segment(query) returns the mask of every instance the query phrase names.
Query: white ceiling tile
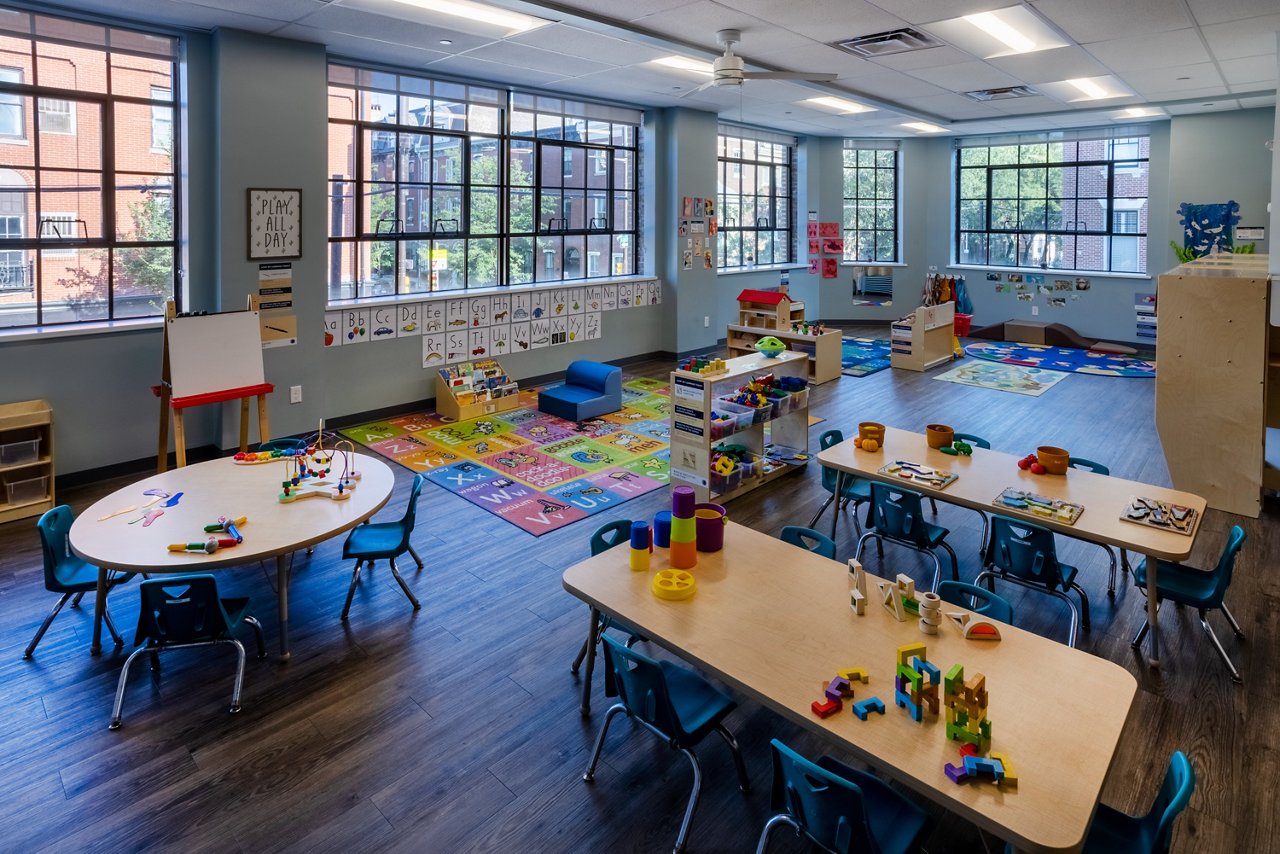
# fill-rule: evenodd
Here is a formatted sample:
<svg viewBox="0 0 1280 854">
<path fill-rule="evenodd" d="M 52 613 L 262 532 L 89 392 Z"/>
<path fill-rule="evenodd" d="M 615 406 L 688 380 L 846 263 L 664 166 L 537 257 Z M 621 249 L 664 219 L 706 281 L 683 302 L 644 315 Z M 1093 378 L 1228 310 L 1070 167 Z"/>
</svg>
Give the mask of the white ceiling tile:
<svg viewBox="0 0 1280 854">
<path fill-rule="evenodd" d="M 451 56 L 446 52 L 396 44 L 309 27 L 298 24 L 291 24 L 283 27 L 274 34 L 284 37 L 327 45 L 330 53 L 352 59 L 388 63 L 418 69 L 430 63 Z"/>
<path fill-rule="evenodd" d="M 1204 25 L 1275 14 L 1276 10 L 1275 0 L 1188 0 L 1188 4 L 1197 22 Z"/>
<path fill-rule="evenodd" d="M 1147 34 L 1086 44 L 1083 48 L 1116 73 L 1134 69 L 1158 68 L 1207 62 L 1210 58 L 1195 28 L 1180 30 Z"/>
<path fill-rule="evenodd" d="M 1221 90 L 1225 90 L 1225 84 L 1214 63 L 1200 63 L 1181 66 L 1135 70 L 1124 73 L 1123 80 L 1140 94 L 1149 95 L 1156 91 L 1163 93 L 1207 89 L 1217 87 Z"/>
<path fill-rule="evenodd" d="M 555 78 L 564 77 L 568 72 L 577 76 L 603 70 L 612 67 L 608 64 L 575 58 L 568 60 L 564 55 L 512 42 L 503 41 L 490 43 L 465 52 L 466 57 L 552 74 Z"/>
<path fill-rule="evenodd" d="M 678 7 L 685 4 L 689 0 L 559 0 L 558 5 L 573 10 L 577 10 L 590 17 L 627 21 Z"/>
<path fill-rule="evenodd" d="M 1202 31 L 1214 56 L 1219 60 L 1266 54 L 1275 54 L 1277 47 L 1277 33 L 1280 29 L 1280 13 L 1267 16 L 1206 26 L 1202 27 Z"/>
<path fill-rule="evenodd" d="M 904 26 L 905 22 L 895 14 L 888 12 L 865 0 L 805 0 L 804 4 L 781 2 L 774 0 L 721 0 L 725 5 L 817 41 L 829 43 L 853 37 L 886 31 Z"/>
<path fill-rule="evenodd" d="M 640 42 L 623 40 L 561 24 L 555 24 L 512 36 L 507 41 L 613 66 L 621 66 L 648 61 L 669 55 L 671 51 Z"/>
<path fill-rule="evenodd" d="M 1245 108 L 1254 108 L 1272 106 L 1276 106 L 1277 100 L 1275 95 L 1262 96 L 1238 99 L 1241 106 Z"/>
<path fill-rule="evenodd" d="M 842 87 L 877 98 L 901 103 L 904 99 L 934 95 L 946 94 L 948 90 L 900 72 L 884 70 L 879 72 L 861 75 L 845 83 L 843 79 L 839 81 Z"/>
<path fill-rule="evenodd" d="M 539 71 L 486 61 L 467 55 L 458 55 L 444 58 L 428 65 L 430 70 L 457 75 L 480 81 L 516 85 L 541 86 L 562 78 L 562 74 Z"/>
<path fill-rule="evenodd" d="M 1182 0 L 1076 0 L 1032 0 L 1033 7 L 1077 42 L 1083 43 L 1113 39 L 1122 36 L 1186 28 L 1194 25 Z"/>
<path fill-rule="evenodd" d="M 1275 88 L 1278 70 L 1276 54 L 1266 55 L 1225 60 L 1219 63 L 1223 75 L 1228 83 L 1233 85 L 1260 84 L 1257 88 Z"/>
<path fill-rule="evenodd" d="M 590 84 L 599 83 L 618 86 L 624 89 L 632 89 L 657 92 L 680 92 L 687 91 L 703 83 L 707 78 L 681 74 L 670 69 L 664 69 L 659 66 L 639 65 L 624 68 L 610 69 L 574 77 Z"/>
<path fill-rule="evenodd" d="M 996 100 L 987 103 L 994 109 L 1003 114 L 1011 114 L 1015 115 L 1037 113 L 1057 112 L 1063 109 L 1062 103 L 1047 96 L 1040 95 L 1014 99 Z"/>
<path fill-rule="evenodd" d="M 267 17 L 286 22 L 300 22 L 307 16 L 326 7 L 328 3 L 323 0 L 273 0 L 269 3 L 264 3 L 259 0 L 201 0 L 197 3 L 190 0 L 179 0 L 185 4 L 195 7 L 212 8 L 220 12 L 225 11 L 257 17 Z"/>
<path fill-rule="evenodd" d="M 940 3 L 936 0 L 873 0 L 874 4 L 912 24 L 918 25 L 990 10 L 1013 4 L 997 0 L 948 0 L 944 3 Z"/>
<path fill-rule="evenodd" d="M 947 94 L 912 98 L 909 106 L 934 115 L 941 115 L 953 119 L 974 119 L 1000 115 L 999 111 L 986 104 L 978 102 L 958 94 L 949 93 Z"/>
<path fill-rule="evenodd" d="M 1033 84 L 1085 77 L 1103 76 L 1109 71 L 1082 48 L 1073 45 L 1065 47 L 1025 54 L 988 59 L 989 64 L 1024 83 Z"/>
<path fill-rule="evenodd" d="M 948 45 L 893 54 L 871 60 L 875 64 L 895 70 L 906 70 L 956 64 L 972 60 L 973 56 Z"/>
<path fill-rule="evenodd" d="M 268 10 L 259 9 L 259 14 L 244 14 L 201 6 L 196 6 L 176 0 L 137 0 L 128 5 L 128 13 L 131 17 L 161 25 L 174 26 L 198 30 L 211 30 L 221 26 L 232 27 L 258 33 L 268 33 L 278 28 L 284 22 L 267 14 Z M 73 6 L 80 11 L 118 17 L 122 12 L 119 0 L 79 0 Z"/>
<path fill-rule="evenodd" d="M 1216 101 L 1199 104 L 1171 105 L 1166 108 L 1173 115 L 1181 115 L 1200 114 L 1208 112 L 1221 112 L 1233 110 L 1238 108 L 1238 102 L 1231 98 L 1224 98 Z"/>
<path fill-rule="evenodd" d="M 331 5 L 307 17 L 305 26 L 386 42 L 416 47 L 438 48 L 441 38 L 454 41 L 449 52 L 464 51 L 490 42 L 499 37 L 493 33 L 485 35 L 473 34 L 457 29 L 341 6 Z M 388 2 L 391 7 L 397 6 L 410 11 L 413 7 Z"/>
<path fill-rule="evenodd" d="M 1018 85 L 1021 81 L 984 62 L 974 60 L 967 62 L 938 67 L 914 69 L 908 73 L 914 77 L 954 92 L 1003 87 Z"/>
<path fill-rule="evenodd" d="M 701 45 L 709 51 L 720 52 L 716 39 L 716 31 L 727 28 L 740 29 L 742 36 L 741 44 L 735 45 L 735 52 L 750 60 L 756 52 L 772 51 L 805 47 L 812 43 L 809 38 L 774 26 L 765 21 L 710 0 L 698 0 L 673 10 L 632 19 L 635 25 L 655 32 Z M 796 63 L 802 59 L 803 53 L 797 50 Z"/>
</svg>

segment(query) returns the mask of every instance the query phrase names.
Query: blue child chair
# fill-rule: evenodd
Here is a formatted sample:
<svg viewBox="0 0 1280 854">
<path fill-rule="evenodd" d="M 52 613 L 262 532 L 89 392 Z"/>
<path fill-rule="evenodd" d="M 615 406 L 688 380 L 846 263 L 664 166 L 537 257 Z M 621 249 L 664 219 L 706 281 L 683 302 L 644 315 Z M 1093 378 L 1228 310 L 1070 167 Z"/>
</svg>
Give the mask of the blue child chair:
<svg viewBox="0 0 1280 854">
<path fill-rule="evenodd" d="M 1109 467 L 1101 463 L 1078 457 L 1068 457 L 1068 467 L 1083 470 L 1106 476 L 1110 475 Z M 1117 564 L 1116 553 L 1109 544 L 1098 543 L 1097 545 L 1107 553 L 1109 560 L 1109 579 L 1107 592 L 1109 597 L 1114 597 L 1115 591 Z M 1126 550 L 1122 548 L 1120 552 L 1120 564 L 1126 574 L 1130 572 Z"/>
<path fill-rule="evenodd" d="M 1235 562 L 1246 538 L 1244 530 L 1239 526 L 1233 526 L 1222 554 L 1215 568 L 1209 572 L 1181 564 L 1161 560 L 1158 564 L 1157 592 L 1158 601 L 1168 600 L 1197 609 L 1201 624 L 1221 659 L 1230 671 L 1232 680 L 1240 684 L 1243 680 L 1207 619 L 1208 610 L 1221 610 L 1237 638 L 1243 639 L 1244 635 L 1239 625 L 1227 607 L 1224 598 L 1232 579 Z M 1145 559 L 1131 571 L 1136 586 L 1147 592 L 1147 563 Z M 1138 649 L 1150 628 L 1146 620 L 1131 644 Z"/>
<path fill-rule="evenodd" d="M 750 784 L 737 742 L 732 734 L 722 723 L 737 704 L 692 670 L 666 661 L 658 661 L 629 648 L 607 634 L 603 636 L 606 667 L 606 695 L 620 697 L 621 702 L 611 707 L 607 712 L 588 767 L 582 779 L 592 783 L 611 720 L 618 714 L 624 713 L 671 747 L 683 753 L 692 764 L 694 773 L 693 787 L 674 848 L 676 852 L 683 851 L 700 794 L 702 771 L 693 749 L 713 730 L 726 742 L 733 756 L 742 793 L 750 792 Z"/>
<path fill-rule="evenodd" d="M 362 564 L 367 560 L 371 568 L 375 560 L 388 559 L 391 573 L 416 611 L 420 609 L 420 603 L 401 575 L 396 564 L 396 558 L 407 551 L 414 559 L 420 571 L 425 566 L 409 541 L 416 524 L 416 510 L 425 476 L 420 473 L 414 476 L 404 517 L 397 521 L 373 523 L 366 522 L 351 531 L 343 546 L 343 559 L 357 559 L 341 615 L 343 621 L 347 620 L 353 597 L 360 578 Z"/>
<path fill-rule="evenodd" d="M 1006 599 L 993 592 L 973 584 L 951 580 L 944 580 L 939 585 L 936 592 L 943 601 L 969 609 L 982 616 L 1012 625 L 1014 623 L 1012 606 Z"/>
<path fill-rule="evenodd" d="M 846 854 L 853 852 L 877 852 L 881 854 L 903 854 L 912 849 L 925 824 L 927 814 L 873 775 L 856 770 L 828 756 L 822 756 L 815 765 L 774 738 L 771 742 L 774 769 L 771 808 L 777 812 L 766 824 L 758 842 L 756 854 L 764 854 L 771 831 L 780 824 L 787 824 L 825 851 Z"/>
<path fill-rule="evenodd" d="M 821 487 L 830 494 L 806 527 L 813 528 L 829 506 L 835 501 L 830 538 L 835 539 L 840 510 L 852 506 L 855 531 L 860 536 L 862 532 L 856 511 L 859 504 L 869 502 L 871 497 L 869 480 L 855 477 L 847 473 L 842 475 L 834 468 L 823 466 L 821 470 Z M 844 441 L 843 432 L 837 429 L 824 431 L 819 438 L 820 450 L 826 450 Z M 836 494 L 838 480 L 840 484 L 840 493 L 838 502 Z"/>
<path fill-rule="evenodd" d="M 780 532 L 779 537 L 782 541 L 795 546 L 806 549 L 820 556 L 834 560 L 836 555 L 836 545 L 829 537 L 813 529 L 799 526 L 785 526 Z"/>
<path fill-rule="evenodd" d="M 244 646 L 232 634 L 241 624 L 248 624 L 253 627 L 257 643 L 257 658 L 266 658 L 261 626 L 250 613 L 250 598 L 219 598 L 216 581 L 212 575 L 201 574 L 144 581 L 140 586 L 141 607 L 135 641 L 139 645 L 126 660 L 118 682 L 110 729 L 115 730 L 121 726 L 123 701 L 130 667 L 136 658 L 143 653 L 150 653 L 153 672 L 159 670 L 158 652 L 179 648 L 230 644 L 237 650 L 237 663 L 230 713 L 239 713 L 245 658 Z"/>
<path fill-rule="evenodd" d="M 873 482 L 871 486 L 871 502 L 866 521 L 866 530 L 858 540 L 854 558 L 859 559 L 866 541 L 875 537 L 879 554 L 883 557 L 883 540 L 888 540 L 929 555 L 935 563 L 935 573 L 930 590 L 936 590 L 941 578 L 942 565 L 936 552 L 938 548 L 945 550 L 950 559 L 954 580 L 959 578 L 957 557 L 953 549 L 943 540 L 949 532 L 947 528 L 923 521 L 922 494 L 900 486 Z"/>
<path fill-rule="evenodd" d="M 603 632 L 612 625 L 629 634 L 628 647 L 643 638 L 624 624 L 616 621 L 593 608 L 590 615 L 589 632 L 571 666 L 571 673 L 577 675 L 584 659 L 591 653 L 584 680 L 581 709 L 584 716 L 590 713 L 590 692 L 594 667 L 594 649 L 598 645 Z M 629 543 L 632 521 L 623 519 L 605 524 L 595 531 L 590 540 L 590 550 L 593 557 L 624 543 Z"/>
<path fill-rule="evenodd" d="M 1034 524 L 997 515 L 992 515 L 991 538 L 984 561 L 984 569 L 974 581 L 980 585 L 985 578 L 989 589 L 993 591 L 995 577 L 1035 590 L 1047 593 L 1066 602 L 1071 614 L 1068 644 L 1074 648 L 1080 624 L 1087 631 L 1090 627 L 1088 598 L 1082 587 L 1075 582 L 1077 568 L 1058 562 L 1053 532 Z M 1069 590 L 1075 590 L 1081 601 L 1081 609 L 1065 594 Z"/>
</svg>

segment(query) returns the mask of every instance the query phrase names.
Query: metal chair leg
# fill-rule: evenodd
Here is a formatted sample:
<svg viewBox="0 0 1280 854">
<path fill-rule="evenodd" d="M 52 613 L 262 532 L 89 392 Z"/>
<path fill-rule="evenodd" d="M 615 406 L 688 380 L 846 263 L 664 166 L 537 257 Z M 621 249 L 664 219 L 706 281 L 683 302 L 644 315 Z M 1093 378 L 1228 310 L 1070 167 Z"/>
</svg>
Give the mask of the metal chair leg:
<svg viewBox="0 0 1280 854">
<path fill-rule="evenodd" d="M 420 603 L 399 572 L 395 558 L 391 558 L 389 562 L 392 575 L 399 585 L 406 596 L 412 604 L 415 611 L 421 608 Z"/>
<path fill-rule="evenodd" d="M 975 577 L 974 584 L 979 587 L 985 577 L 987 583 L 987 587 L 990 592 L 995 592 L 995 573 L 987 570 L 983 570 Z"/>
<path fill-rule="evenodd" d="M 24 652 L 24 659 L 31 659 L 38 644 L 42 639 L 54 619 L 73 594 L 67 593 L 61 597 L 47 616 Z"/>
<path fill-rule="evenodd" d="M 872 531 L 867 531 L 858 538 L 855 550 L 854 560 L 859 560 L 861 556 L 865 542 L 868 538 L 876 537 L 876 534 Z"/>
<path fill-rule="evenodd" d="M 1108 596 L 1113 598 L 1115 594 L 1116 584 L 1117 561 L 1115 552 L 1109 545 L 1103 544 L 1099 544 L 1105 550 L 1108 555 L 1110 563 L 1109 568 L 1109 580 L 1107 592 Z"/>
<path fill-rule="evenodd" d="M 952 547 L 947 542 L 940 542 L 939 546 L 943 548 L 948 554 L 951 561 L 953 573 L 953 580 L 958 581 L 960 580 L 958 569 L 958 558 Z"/>
<path fill-rule="evenodd" d="M 108 609 L 104 606 L 103 613 L 103 618 L 116 646 L 123 646 L 123 640 L 116 628 Z"/>
<path fill-rule="evenodd" d="M 418 569 L 421 570 L 424 568 L 424 563 L 414 548 L 410 544 L 408 551 L 415 561 Z"/>
<path fill-rule="evenodd" d="M 257 646 L 257 657 L 260 661 L 266 658 L 266 654 L 263 629 L 260 623 L 255 617 L 247 616 L 244 622 L 250 625 L 253 629 Z"/>
<path fill-rule="evenodd" d="M 688 832 L 700 797 L 701 781 L 701 770 L 695 754 L 690 749 L 682 748 L 681 752 L 690 760 L 694 774 L 693 788 L 674 848 L 675 854 L 679 854 L 685 850 Z"/>
<path fill-rule="evenodd" d="M 1078 583 L 1072 582 L 1071 587 L 1079 595 L 1082 605 L 1082 626 L 1085 631 L 1090 631 L 1091 629 L 1089 602 L 1087 594 L 1083 588 Z"/>
<path fill-rule="evenodd" d="M 750 794 L 751 786 L 740 749 L 735 737 L 727 728 L 720 724 L 715 729 L 730 749 L 740 781 L 740 791 L 745 794 Z"/>
<path fill-rule="evenodd" d="M 1227 607 L 1224 601 L 1221 606 L 1221 610 L 1224 616 L 1227 620 L 1237 638 L 1244 639 L 1245 636 L 1236 620 Z"/>
<path fill-rule="evenodd" d="M 864 532 L 858 517 L 858 512 L 861 502 L 855 501 L 852 504 L 851 514 L 853 519 L 855 530 L 855 534 L 860 537 Z"/>
<path fill-rule="evenodd" d="M 1232 682 L 1242 685 L 1242 678 L 1226 652 L 1216 634 L 1207 619 L 1206 610 L 1200 609 L 1199 614 L 1200 623 L 1210 639 L 1220 658 L 1227 667 L 1231 674 Z"/>
<path fill-rule="evenodd" d="M 625 704 L 619 703 L 611 707 L 607 711 L 588 766 L 583 776 L 583 780 L 587 782 L 593 782 L 595 771 L 611 721 L 618 713 L 625 713 L 626 709 Z"/>
<path fill-rule="evenodd" d="M 232 644 L 237 652 L 237 667 L 234 680 L 232 702 L 228 711 L 233 714 L 241 711 L 240 699 L 241 695 L 246 654 L 242 643 L 234 638 L 228 638 L 225 642 Z"/>
<path fill-rule="evenodd" d="M 358 559 L 353 571 L 351 580 L 345 602 L 340 618 L 343 622 L 347 620 L 354 593 L 360 577 L 362 561 Z"/>
<path fill-rule="evenodd" d="M 122 709 L 125 691 L 130 667 L 136 658 L 143 653 L 154 651 L 146 646 L 142 646 L 134 650 L 125 661 L 118 683 L 113 708 L 112 718 L 108 729 L 115 730 L 120 728 L 122 720 Z"/>
<path fill-rule="evenodd" d="M 932 559 L 935 565 L 935 571 L 932 584 L 930 591 L 936 591 L 939 585 L 941 578 L 941 570 L 942 568 L 940 560 L 937 554 L 932 549 L 927 552 Z"/>
<path fill-rule="evenodd" d="M 76 593 L 70 604 L 71 609 L 78 609 L 86 591 L 81 591 Z"/>
<path fill-rule="evenodd" d="M 976 510 L 982 519 L 983 524 L 979 552 L 980 557 L 985 557 L 986 547 L 989 529 L 989 517 L 984 511 Z"/>
<path fill-rule="evenodd" d="M 933 497 L 929 497 L 929 501 L 933 515 L 937 515 L 938 511 L 935 499 Z"/>
<path fill-rule="evenodd" d="M 797 836 L 801 836 L 801 831 L 797 822 L 790 816 L 784 813 L 776 815 L 769 819 L 764 828 L 759 839 L 756 850 L 756 854 L 765 854 L 767 847 L 769 835 L 776 826 L 784 824 L 791 826 L 796 832 Z"/>
<path fill-rule="evenodd" d="M 808 524 L 807 527 L 813 528 L 826 510 L 831 505 L 835 498 L 834 493 L 828 497 Z"/>
</svg>

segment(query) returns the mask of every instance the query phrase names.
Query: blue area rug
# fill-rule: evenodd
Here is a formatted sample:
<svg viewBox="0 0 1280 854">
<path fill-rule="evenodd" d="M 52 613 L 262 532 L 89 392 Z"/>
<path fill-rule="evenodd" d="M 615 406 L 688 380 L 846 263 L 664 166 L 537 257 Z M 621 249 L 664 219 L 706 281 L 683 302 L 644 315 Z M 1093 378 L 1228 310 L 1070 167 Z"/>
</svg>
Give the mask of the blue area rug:
<svg viewBox="0 0 1280 854">
<path fill-rule="evenodd" d="M 890 366 L 890 341 L 886 339 L 877 339 L 846 337 L 842 339 L 842 374 L 859 377 L 875 373 Z"/>
<path fill-rule="evenodd" d="M 984 360 L 1020 366 L 1105 376 L 1154 378 L 1156 371 L 1156 361 L 1132 356 L 1072 348 L 1042 346 L 1003 342 L 980 342 L 967 345 L 964 350 L 971 356 Z"/>
</svg>

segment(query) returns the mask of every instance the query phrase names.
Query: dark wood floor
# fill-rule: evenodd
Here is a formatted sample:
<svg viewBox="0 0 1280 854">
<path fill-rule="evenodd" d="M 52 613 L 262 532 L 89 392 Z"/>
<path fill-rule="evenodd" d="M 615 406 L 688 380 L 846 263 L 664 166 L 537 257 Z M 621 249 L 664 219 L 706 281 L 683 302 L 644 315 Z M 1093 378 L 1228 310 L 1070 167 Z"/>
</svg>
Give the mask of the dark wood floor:
<svg viewBox="0 0 1280 854">
<path fill-rule="evenodd" d="M 666 491 L 631 501 L 610 517 L 592 519 L 537 539 L 438 488 L 425 488 L 414 541 L 428 566 L 405 574 L 424 605 L 415 615 L 384 567 L 362 581 L 347 626 L 337 620 L 350 574 L 336 541 L 296 558 L 292 587 L 293 661 L 248 662 L 242 714 L 226 714 L 234 656 L 227 650 L 172 653 L 158 682 L 139 667 L 127 695 L 123 730 L 107 731 L 114 684 L 129 646 L 98 658 L 88 656 L 92 610 L 63 611 L 30 662 L 21 652 L 56 597 L 44 591 L 33 519 L 0 526 L 0 669 L 6 724 L 0 732 L 0 849 L 241 851 L 662 851 L 672 844 L 691 782 L 686 760 L 624 723 L 611 736 L 594 786 L 580 778 L 607 703 L 598 680 L 591 719 L 578 715 L 579 685 L 568 666 L 586 631 L 587 609 L 561 589 L 560 571 L 586 556 L 590 531 L 611 518 L 649 517 L 668 500 Z M 1175 850 L 1259 852 L 1276 846 L 1280 679 L 1273 662 L 1280 629 L 1280 578 L 1266 568 L 1277 549 L 1276 507 L 1269 506 L 1261 521 L 1209 512 L 1195 558 L 1204 565 L 1215 560 L 1233 522 L 1249 533 L 1228 600 L 1249 637 L 1240 643 L 1221 625 L 1220 634 L 1247 680 L 1234 687 L 1190 613 L 1168 610 L 1163 621 L 1169 652 L 1158 676 L 1137 661 L 1127 643 L 1142 619 L 1143 598 L 1129 586 L 1106 598 L 1106 556 L 1098 547 L 1060 540 L 1060 557 L 1079 567 L 1093 606 L 1093 628 L 1080 645 L 1131 670 L 1141 686 L 1103 801 L 1131 813 L 1147 808 L 1173 749 L 1189 753 L 1199 784 L 1175 835 Z M 869 419 L 914 430 L 933 420 L 988 437 L 999 450 L 1021 454 L 1047 442 L 1109 464 L 1116 475 L 1165 484 L 1168 476 L 1153 425 L 1153 382 L 1074 375 L 1037 399 L 933 381 L 931 375 L 889 370 L 864 378 L 843 377 L 812 392 L 811 411 L 826 418 L 811 434 Z M 768 814 L 769 739 L 776 736 L 813 755 L 823 749 L 811 737 L 748 701 L 728 720 L 742 742 L 756 793 L 739 795 L 729 757 L 717 742 L 703 748 L 704 796 L 690 839 L 695 852 L 750 851 Z M 813 466 L 732 503 L 730 517 L 769 533 L 809 519 L 824 497 Z M 218 576 L 226 594 L 252 595 L 274 648 L 274 572 L 249 566 Z M 1022 626 L 1065 641 L 1067 612 L 1052 599 L 1010 590 Z M 966 580 L 977 574 L 980 522 L 975 512 L 940 506 Z M 934 810 L 924 846 L 930 852 L 983 850 L 978 833 L 962 821 Z M 868 555 L 868 567 L 929 578 L 931 563 L 891 546 L 884 566 Z M 60 497 L 78 510 L 134 477 L 69 490 Z M 138 595 L 127 586 L 112 596 L 112 612 L 131 637 Z M 399 469 L 390 514 L 402 509 L 411 475 Z M 853 553 L 850 527 L 841 523 L 841 556 Z M 773 852 L 804 850 L 779 832 Z M 636 369 L 662 377 L 668 366 L 654 363 Z"/>
</svg>

